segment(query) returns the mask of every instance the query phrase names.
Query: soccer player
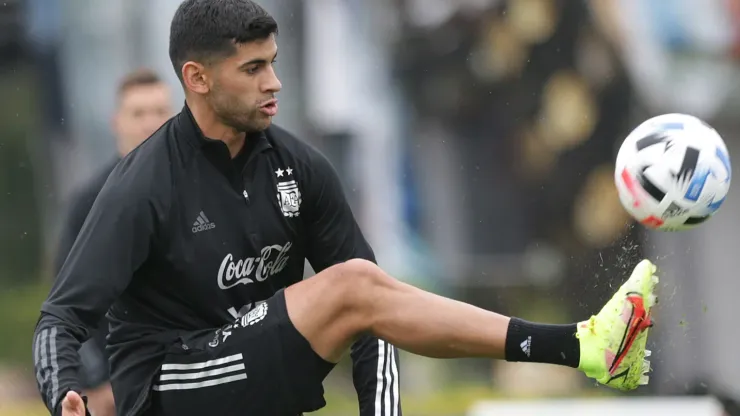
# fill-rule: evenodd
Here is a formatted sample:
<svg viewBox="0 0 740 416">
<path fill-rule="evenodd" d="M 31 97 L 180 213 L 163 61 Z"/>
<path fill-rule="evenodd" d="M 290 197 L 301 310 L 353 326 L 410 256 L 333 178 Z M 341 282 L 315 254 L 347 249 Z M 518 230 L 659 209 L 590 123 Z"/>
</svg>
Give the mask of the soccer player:
<svg viewBox="0 0 740 416">
<path fill-rule="evenodd" d="M 118 87 L 116 106 L 111 126 L 115 136 L 117 150 L 116 155 L 94 178 L 83 185 L 74 195 L 68 216 L 65 221 L 56 259 L 57 273 L 67 257 L 98 194 L 115 165 L 123 157 L 145 140 L 168 120 L 173 114 L 171 93 L 169 88 L 153 70 L 139 69 L 124 76 Z M 105 340 L 108 330 L 107 321 L 103 318 L 97 328 L 90 328 L 90 340 L 84 343 L 79 351 L 81 360 L 80 377 L 80 386 L 89 399 L 89 407 L 96 416 L 115 416 L 114 398 L 109 381 L 108 359 L 105 350 Z"/>
<path fill-rule="evenodd" d="M 119 415 L 257 415 L 294 416 L 324 407 L 322 381 L 346 352 L 350 353 L 361 416 L 400 416 L 396 347 L 431 358 L 480 357 L 571 366 L 613 389 L 630 390 L 647 382 L 646 341 L 654 298 L 655 268 L 647 259 L 638 264 L 630 277 L 600 312 L 582 323 L 566 325 L 539 324 L 504 316 L 417 289 L 393 278 L 378 267 L 344 197 L 337 175 L 322 154 L 271 123 L 281 85 L 275 74 L 277 24 L 265 10 L 250 0 L 185 0 L 177 10 L 171 24 L 170 57 L 185 90 L 186 102 L 181 112 L 116 166 L 98 197 L 45 303 L 34 336 L 35 365 L 40 391 L 49 410 L 55 415 L 82 416 L 86 411 L 75 369 L 79 362 L 75 351 L 106 310 L 111 328 L 108 343 L 113 390 Z M 317 275 L 302 280 L 305 258 L 311 263 Z"/>
</svg>

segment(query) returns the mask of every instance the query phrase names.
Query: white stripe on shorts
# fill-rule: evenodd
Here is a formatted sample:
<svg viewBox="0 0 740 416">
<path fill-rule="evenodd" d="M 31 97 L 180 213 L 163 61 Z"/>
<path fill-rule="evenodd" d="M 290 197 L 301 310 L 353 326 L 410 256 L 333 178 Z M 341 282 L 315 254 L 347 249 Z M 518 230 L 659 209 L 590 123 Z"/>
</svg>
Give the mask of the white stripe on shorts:
<svg viewBox="0 0 740 416">
<path fill-rule="evenodd" d="M 228 356 L 221 358 L 198 363 L 186 364 L 164 364 L 162 367 L 162 371 L 183 370 L 192 370 L 201 369 L 205 368 L 243 360 L 243 354 L 237 354 L 235 355 Z"/>
<path fill-rule="evenodd" d="M 163 364 L 159 379 L 159 384 L 153 386 L 153 390 L 158 391 L 181 390 L 188 390 L 214 386 L 218 385 L 247 379 L 246 369 L 243 360 L 243 354 L 236 354 L 227 357 L 195 363 L 185 364 Z M 181 381 L 180 383 L 166 383 L 172 381 Z M 225 366 L 222 365 L 231 363 L 231 365 Z M 207 368 L 211 368 L 203 371 L 199 371 Z M 182 381 L 191 381 L 182 383 Z"/>
<path fill-rule="evenodd" d="M 180 390 L 185 390 L 203 388 L 247 379 L 246 373 L 231 376 L 199 382 L 187 383 L 169 384 L 157 385 L 153 386 L 153 390 L 157 391 Z"/>
<path fill-rule="evenodd" d="M 181 373 L 161 374 L 158 381 L 183 380 L 189 380 L 200 379 L 231 373 L 237 372 L 240 370 L 245 370 L 245 364 L 239 364 L 226 367 L 209 370 L 196 373 Z"/>
</svg>

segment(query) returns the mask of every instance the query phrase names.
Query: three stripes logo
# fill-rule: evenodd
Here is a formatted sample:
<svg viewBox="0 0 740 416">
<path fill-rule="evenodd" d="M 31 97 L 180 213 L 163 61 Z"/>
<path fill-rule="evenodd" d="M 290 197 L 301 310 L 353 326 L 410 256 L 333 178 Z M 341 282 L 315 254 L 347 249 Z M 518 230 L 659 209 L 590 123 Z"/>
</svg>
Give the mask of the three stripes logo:
<svg viewBox="0 0 740 416">
<path fill-rule="evenodd" d="M 520 343 L 521 350 L 528 356 L 526 357 L 530 357 L 531 351 L 532 336 L 528 336 L 524 341 Z"/>
<path fill-rule="evenodd" d="M 242 353 L 221 358 L 197 363 L 183 364 L 163 364 L 161 370 L 157 383 L 152 387 L 156 391 L 190 390 L 209 387 L 238 381 L 247 379 L 246 371 Z"/>
<path fill-rule="evenodd" d="M 193 224 L 192 231 L 194 234 L 203 231 L 209 230 L 215 228 L 215 223 L 211 222 L 205 215 L 202 210 L 197 217 L 196 221 Z"/>
</svg>

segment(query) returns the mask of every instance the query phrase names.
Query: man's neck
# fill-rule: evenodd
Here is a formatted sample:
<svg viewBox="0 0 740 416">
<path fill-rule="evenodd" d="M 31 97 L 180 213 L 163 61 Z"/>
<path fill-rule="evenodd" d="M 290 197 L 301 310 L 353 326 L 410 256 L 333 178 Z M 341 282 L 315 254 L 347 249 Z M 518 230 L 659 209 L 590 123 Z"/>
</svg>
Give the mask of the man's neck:
<svg viewBox="0 0 740 416">
<path fill-rule="evenodd" d="M 236 156 L 243 147 L 246 136 L 244 132 L 237 131 L 230 127 L 223 124 L 218 118 L 215 113 L 203 103 L 188 101 L 186 102 L 198 126 L 201 130 L 204 136 L 210 139 L 223 141 L 227 146 L 232 158 Z"/>
</svg>

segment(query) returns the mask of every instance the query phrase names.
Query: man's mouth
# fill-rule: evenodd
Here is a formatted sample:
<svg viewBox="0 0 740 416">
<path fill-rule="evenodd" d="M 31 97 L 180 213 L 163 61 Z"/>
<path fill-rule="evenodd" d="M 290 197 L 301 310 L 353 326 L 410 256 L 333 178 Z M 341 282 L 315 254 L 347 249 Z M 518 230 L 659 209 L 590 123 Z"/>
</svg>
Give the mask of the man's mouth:
<svg viewBox="0 0 740 416">
<path fill-rule="evenodd" d="M 277 114 L 278 110 L 278 100 L 275 98 L 272 99 L 262 104 L 259 108 L 262 113 L 268 116 L 273 117 Z"/>
</svg>

